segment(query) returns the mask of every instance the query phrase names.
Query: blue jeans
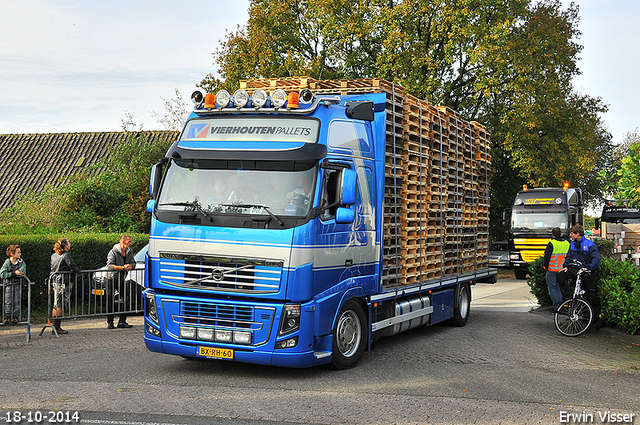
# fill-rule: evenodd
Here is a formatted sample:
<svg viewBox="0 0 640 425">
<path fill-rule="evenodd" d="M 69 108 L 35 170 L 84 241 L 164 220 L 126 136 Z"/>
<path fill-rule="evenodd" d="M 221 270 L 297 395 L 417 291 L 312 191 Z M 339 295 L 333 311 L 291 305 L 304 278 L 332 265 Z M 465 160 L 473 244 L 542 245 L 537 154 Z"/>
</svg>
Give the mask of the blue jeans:
<svg viewBox="0 0 640 425">
<path fill-rule="evenodd" d="M 548 289 L 549 294 L 551 298 L 554 309 L 557 309 L 563 301 L 563 297 L 557 279 L 558 272 L 546 271 L 546 278 Z"/>
</svg>

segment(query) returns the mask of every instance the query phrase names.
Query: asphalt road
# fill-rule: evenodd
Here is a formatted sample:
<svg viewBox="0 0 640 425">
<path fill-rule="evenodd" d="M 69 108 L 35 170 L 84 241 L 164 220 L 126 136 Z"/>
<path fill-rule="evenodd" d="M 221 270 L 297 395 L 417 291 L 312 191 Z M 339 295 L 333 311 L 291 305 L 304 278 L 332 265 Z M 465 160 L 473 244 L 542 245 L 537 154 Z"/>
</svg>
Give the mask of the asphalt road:
<svg viewBox="0 0 640 425">
<path fill-rule="evenodd" d="M 0 424 L 11 412 L 78 412 L 81 423 L 94 424 L 355 424 L 569 424 L 570 414 L 583 414 L 583 423 L 607 423 L 599 417 L 609 412 L 632 415 L 633 423 L 640 423 L 640 337 L 630 337 L 606 328 L 575 338 L 562 337 L 554 328 L 550 313 L 529 311 L 537 306 L 525 282 L 503 277 L 494 285 L 481 284 L 473 288 L 472 314 L 465 328 L 442 326 L 424 327 L 377 341 L 372 351 L 366 353 L 358 367 L 343 372 L 326 368 L 298 369 L 275 368 L 220 361 L 196 361 L 148 352 L 142 342 L 142 316 L 129 319 L 135 328 L 107 330 L 103 320 L 68 321 L 62 325 L 71 332 L 57 340 L 49 331 L 38 337 L 41 326 L 32 327 L 33 339 L 27 344 L 24 327 L 0 329 Z"/>
</svg>

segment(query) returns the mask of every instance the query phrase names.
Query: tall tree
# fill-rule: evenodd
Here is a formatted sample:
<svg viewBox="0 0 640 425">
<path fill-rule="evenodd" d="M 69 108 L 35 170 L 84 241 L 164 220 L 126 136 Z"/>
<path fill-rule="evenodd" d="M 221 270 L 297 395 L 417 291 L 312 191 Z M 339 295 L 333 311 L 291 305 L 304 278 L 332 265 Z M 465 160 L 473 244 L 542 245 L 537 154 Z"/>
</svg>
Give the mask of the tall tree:
<svg viewBox="0 0 640 425">
<path fill-rule="evenodd" d="M 535 186 L 557 186 L 568 180 L 575 186 L 584 185 L 585 199 L 592 200 L 601 197 L 604 183 L 595 177 L 611 149 L 611 140 L 598 115 L 607 110 L 601 99 L 576 92 L 572 84 L 573 78 L 580 73 L 577 64 L 580 51 L 579 9 L 573 2 L 564 10 L 559 0 L 252 0 L 250 6 L 248 24 L 229 33 L 214 54 L 214 60 L 219 69 L 220 80 L 210 73 L 200 84 L 211 91 L 221 88 L 236 89 L 240 79 L 307 75 L 316 78 L 380 77 L 399 83 L 414 95 L 459 111 L 464 118 L 486 124 L 492 136 L 493 154 L 501 159 L 493 164 L 494 176 L 518 176 L 516 180 L 501 192 L 506 200 L 492 203 L 493 217 L 508 205 L 523 181 Z M 493 177 L 491 185 L 503 185 Z"/>
</svg>

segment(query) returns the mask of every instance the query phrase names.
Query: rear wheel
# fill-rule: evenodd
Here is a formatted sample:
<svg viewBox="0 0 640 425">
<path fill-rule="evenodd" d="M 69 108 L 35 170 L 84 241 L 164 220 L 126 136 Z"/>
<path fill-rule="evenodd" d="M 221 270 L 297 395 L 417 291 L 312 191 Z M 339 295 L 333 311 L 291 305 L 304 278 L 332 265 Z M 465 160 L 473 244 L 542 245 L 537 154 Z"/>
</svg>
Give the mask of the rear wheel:
<svg viewBox="0 0 640 425">
<path fill-rule="evenodd" d="M 366 317 L 364 309 L 360 303 L 353 299 L 346 302 L 341 309 L 335 326 L 333 332 L 332 366 L 337 369 L 347 369 L 355 366 L 360 359 L 365 349 L 366 339 Z"/>
<path fill-rule="evenodd" d="M 564 335 L 574 337 L 580 335 L 586 331 L 590 325 L 593 319 L 593 311 L 591 305 L 583 299 L 568 299 L 561 304 L 554 316 L 554 323 L 559 332 Z"/>
<path fill-rule="evenodd" d="M 470 286 L 466 283 L 460 283 L 456 288 L 454 299 L 454 315 L 451 320 L 451 324 L 460 327 L 465 326 L 469 316 L 470 311 L 471 293 Z"/>
</svg>

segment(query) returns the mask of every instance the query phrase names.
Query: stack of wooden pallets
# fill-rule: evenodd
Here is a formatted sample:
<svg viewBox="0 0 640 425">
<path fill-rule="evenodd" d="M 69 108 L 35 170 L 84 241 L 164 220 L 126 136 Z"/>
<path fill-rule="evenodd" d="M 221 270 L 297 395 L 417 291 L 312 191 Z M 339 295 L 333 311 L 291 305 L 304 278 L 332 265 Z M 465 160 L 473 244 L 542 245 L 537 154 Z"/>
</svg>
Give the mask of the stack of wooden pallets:
<svg viewBox="0 0 640 425">
<path fill-rule="evenodd" d="M 308 88 L 315 94 L 386 93 L 386 148 L 383 259 L 383 287 L 388 288 L 421 283 L 488 268 L 490 140 L 489 135 L 480 123 L 463 121 L 454 111 L 445 107 L 436 107 L 405 92 L 402 87 L 381 79 L 319 80 L 303 77 L 246 81 L 241 83 L 241 87 L 249 90 L 282 88 L 286 91 Z"/>
</svg>

